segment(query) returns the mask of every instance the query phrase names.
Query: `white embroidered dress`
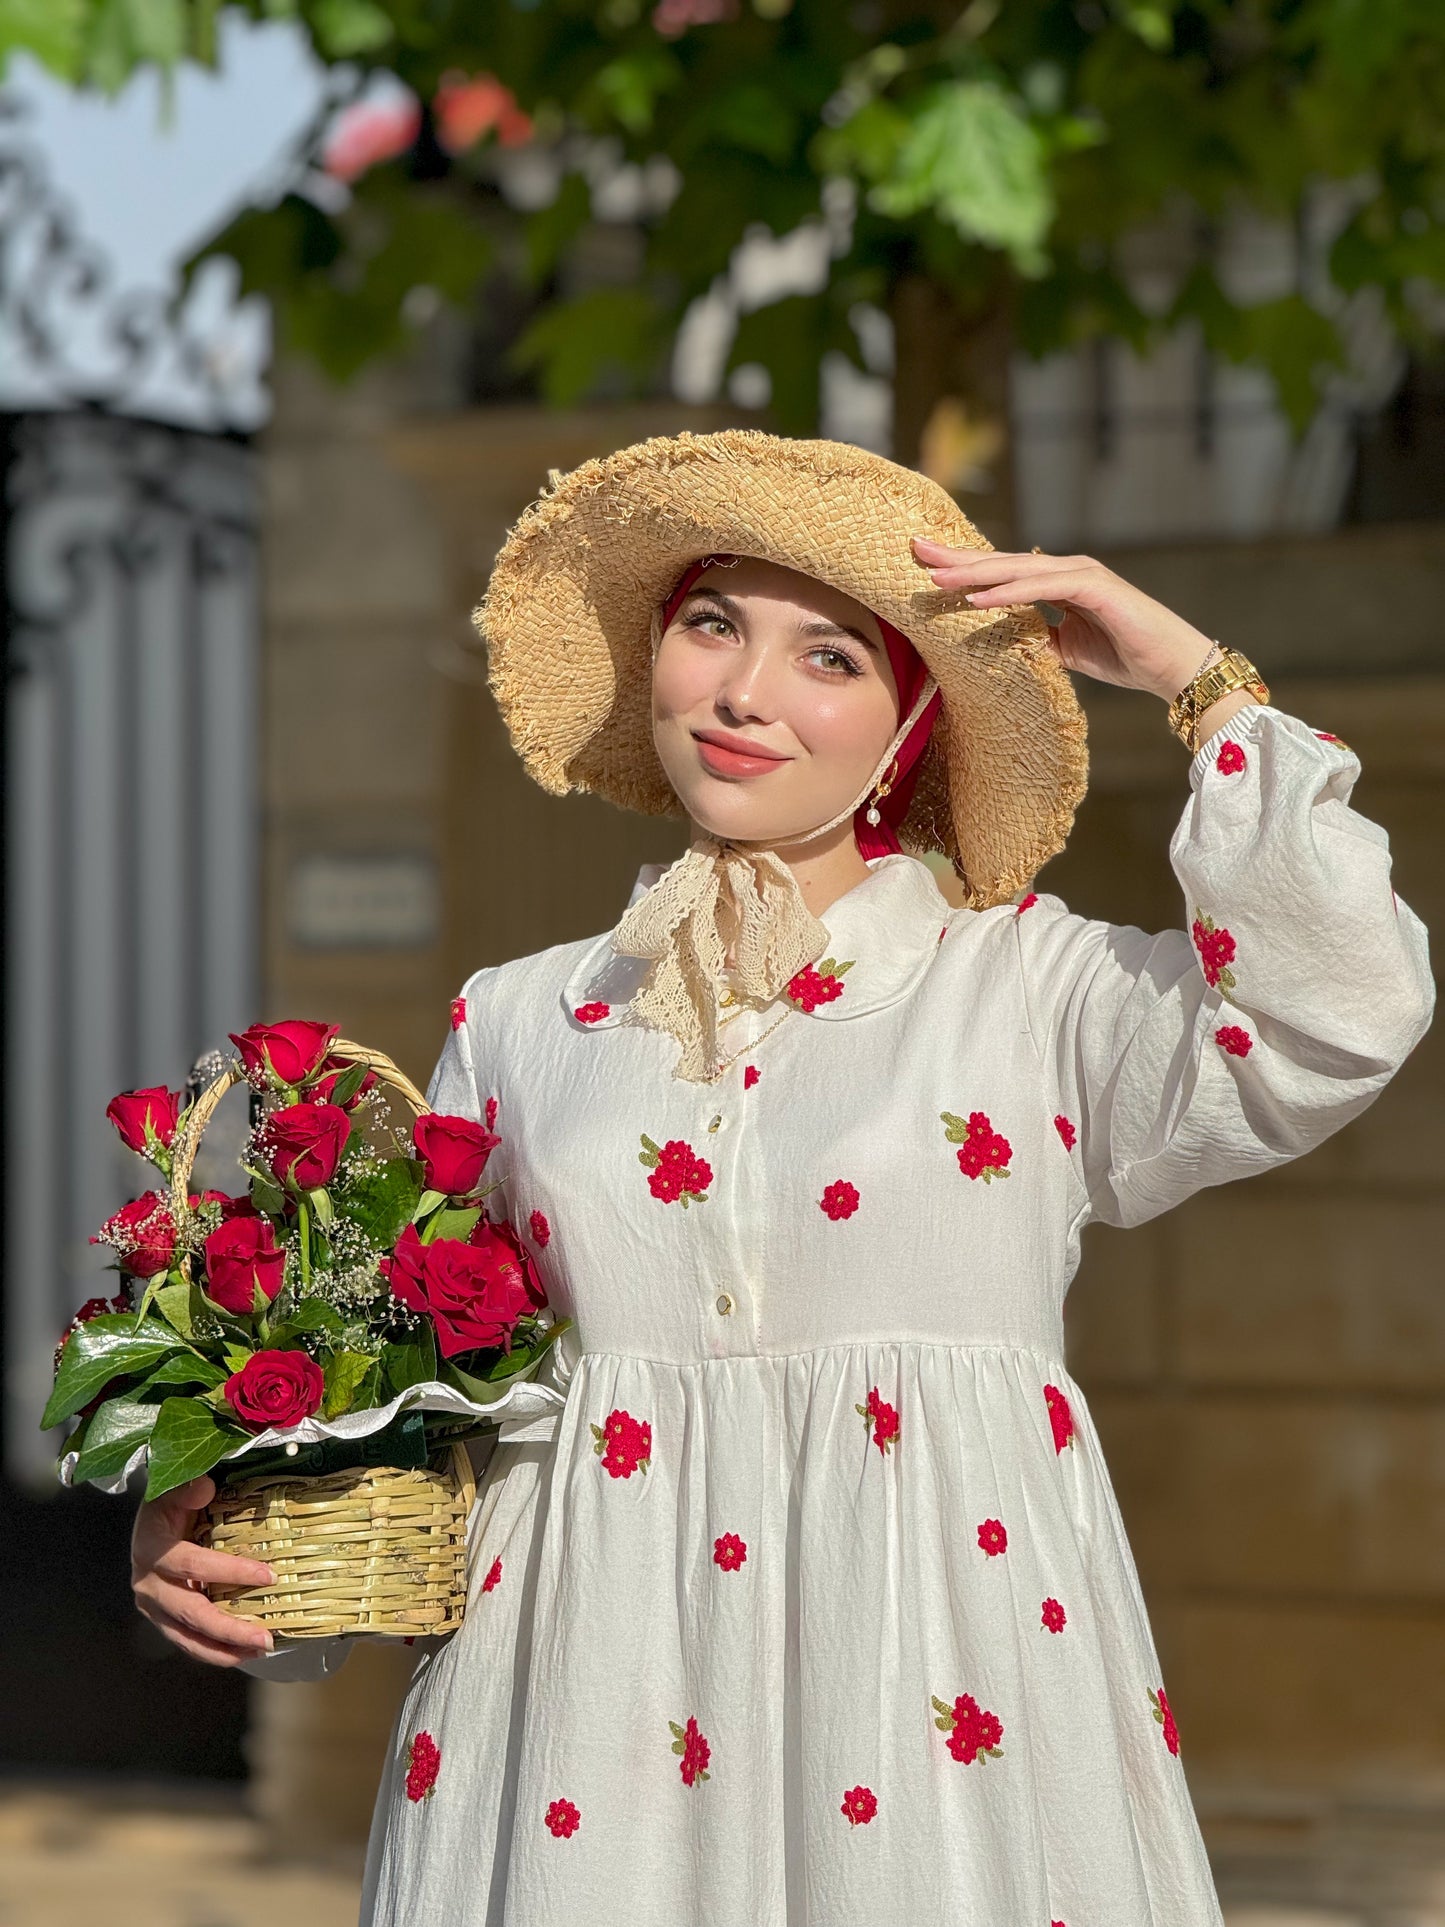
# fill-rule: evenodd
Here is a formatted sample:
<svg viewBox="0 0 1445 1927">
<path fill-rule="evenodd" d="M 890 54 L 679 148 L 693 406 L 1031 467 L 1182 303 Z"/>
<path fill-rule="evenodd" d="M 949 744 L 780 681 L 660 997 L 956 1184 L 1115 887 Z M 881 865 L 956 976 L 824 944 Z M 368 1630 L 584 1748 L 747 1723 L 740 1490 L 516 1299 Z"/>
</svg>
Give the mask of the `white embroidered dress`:
<svg viewBox="0 0 1445 1927">
<path fill-rule="evenodd" d="M 1268 706 L 1246 708 L 1197 753 L 1170 855 L 1183 892 L 1183 927 L 1156 934 L 1081 918 L 1048 893 L 983 912 L 949 910 L 921 860 L 892 854 L 823 914 L 838 972 L 811 1009 L 744 1010 L 723 1031 L 729 1053 L 760 1038 L 713 1087 L 673 1080 L 674 1041 L 621 1021 L 637 962 L 614 958 L 603 935 L 475 974 L 430 1088 L 437 1108 L 478 1118 L 495 1097 L 506 1214 L 530 1238 L 554 1308 L 576 1320 L 552 1366 L 559 1408 L 503 1429 L 472 1516 L 470 1601 L 462 1630 L 420 1652 L 378 1796 L 361 1912 L 367 1927 L 1218 1927 L 1221 1918 L 1140 1587 L 1086 1399 L 1064 1365 L 1061 1312 L 1087 1222 L 1138 1225 L 1205 1186 L 1267 1170 L 1310 1149 L 1369 1105 L 1426 1029 L 1433 1003 L 1424 927 L 1392 890 L 1386 833 L 1349 807 L 1357 758 L 1297 719 Z M 312 1677 L 345 1654 L 342 1640 L 281 1651 L 251 1671 Z"/>
</svg>

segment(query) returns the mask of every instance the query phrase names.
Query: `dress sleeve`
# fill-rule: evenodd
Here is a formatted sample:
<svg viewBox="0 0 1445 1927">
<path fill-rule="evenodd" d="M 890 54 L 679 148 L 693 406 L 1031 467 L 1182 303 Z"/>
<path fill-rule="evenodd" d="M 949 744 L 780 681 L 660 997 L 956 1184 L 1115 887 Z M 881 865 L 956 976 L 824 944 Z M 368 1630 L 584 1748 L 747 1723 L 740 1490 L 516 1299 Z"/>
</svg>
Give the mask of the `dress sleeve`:
<svg viewBox="0 0 1445 1927">
<path fill-rule="evenodd" d="M 1343 742 L 1266 703 L 1244 707 L 1198 749 L 1189 768 L 1190 794 L 1170 843 L 1170 860 L 1183 894 L 1183 927 L 1155 933 L 1074 916 L 1057 897 L 1039 895 L 1013 915 L 1028 1025 L 1058 1096 L 1057 1126 L 1080 1181 L 1080 1217 L 1130 1227 L 1162 1213 L 1202 1188 L 1271 1169 L 1312 1149 L 1366 1109 L 1427 1030 L 1435 1001 L 1425 926 L 1391 888 L 1388 835 L 1349 805 L 1360 762 Z"/>
</svg>

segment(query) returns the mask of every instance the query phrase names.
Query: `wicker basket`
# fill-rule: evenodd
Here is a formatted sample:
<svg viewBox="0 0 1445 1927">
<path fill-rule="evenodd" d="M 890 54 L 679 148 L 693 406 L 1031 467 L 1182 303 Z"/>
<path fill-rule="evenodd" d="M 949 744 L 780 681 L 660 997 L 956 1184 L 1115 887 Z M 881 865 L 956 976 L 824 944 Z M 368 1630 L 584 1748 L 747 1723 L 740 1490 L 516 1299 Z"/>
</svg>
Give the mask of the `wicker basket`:
<svg viewBox="0 0 1445 1927">
<path fill-rule="evenodd" d="M 210 1586 L 211 1599 L 227 1611 L 259 1621 L 274 1633 L 301 1638 L 363 1632 L 394 1636 L 452 1632 L 461 1624 L 467 1599 L 465 1529 L 476 1491 L 471 1459 L 464 1445 L 456 1442 L 435 1455 L 425 1467 L 355 1467 L 318 1476 L 278 1473 L 258 1477 L 226 1479 L 226 1462 L 216 1467 L 217 1495 L 198 1517 L 195 1538 L 202 1545 L 266 1562 L 275 1574 L 275 1584 L 265 1588 Z M 191 1169 L 205 1127 L 222 1097 L 244 1074 L 233 1064 L 210 1084 L 196 1102 L 172 1167 L 172 1203 L 177 1214 L 186 1210 Z M 366 1064 L 420 1116 L 428 1109 L 424 1097 L 386 1055 L 337 1039 L 330 1055 Z"/>
</svg>

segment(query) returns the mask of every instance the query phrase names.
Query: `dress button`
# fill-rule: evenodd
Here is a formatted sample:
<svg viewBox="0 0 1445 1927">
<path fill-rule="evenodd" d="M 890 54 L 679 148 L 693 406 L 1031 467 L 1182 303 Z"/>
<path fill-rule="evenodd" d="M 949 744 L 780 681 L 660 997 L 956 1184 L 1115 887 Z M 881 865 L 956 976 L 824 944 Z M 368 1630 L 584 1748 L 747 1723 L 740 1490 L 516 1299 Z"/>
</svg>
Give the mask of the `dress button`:
<svg viewBox="0 0 1445 1927">
<path fill-rule="evenodd" d="M 718 1295 L 715 1302 L 718 1313 L 724 1315 L 730 1314 L 734 1306 L 734 1301 L 730 1293 L 724 1291 Z"/>
<path fill-rule="evenodd" d="M 706 1128 L 709 1133 L 716 1133 L 722 1124 L 722 1116 L 720 1113 L 714 1115 L 708 1124 Z"/>
</svg>

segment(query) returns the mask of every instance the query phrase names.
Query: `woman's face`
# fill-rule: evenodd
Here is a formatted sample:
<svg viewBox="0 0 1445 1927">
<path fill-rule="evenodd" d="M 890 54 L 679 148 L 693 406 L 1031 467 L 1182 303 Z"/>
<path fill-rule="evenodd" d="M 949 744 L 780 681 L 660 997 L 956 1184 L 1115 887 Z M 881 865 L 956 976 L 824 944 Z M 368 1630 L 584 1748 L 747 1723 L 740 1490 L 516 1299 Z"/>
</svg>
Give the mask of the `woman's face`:
<svg viewBox="0 0 1445 1927">
<path fill-rule="evenodd" d="M 773 562 L 746 558 L 706 569 L 683 600 L 662 638 L 652 669 L 653 736 L 666 776 L 697 827 L 717 837 L 782 844 L 832 818 L 856 797 L 876 766 L 899 724 L 897 687 L 878 621 L 866 608 L 841 592 Z"/>
</svg>

